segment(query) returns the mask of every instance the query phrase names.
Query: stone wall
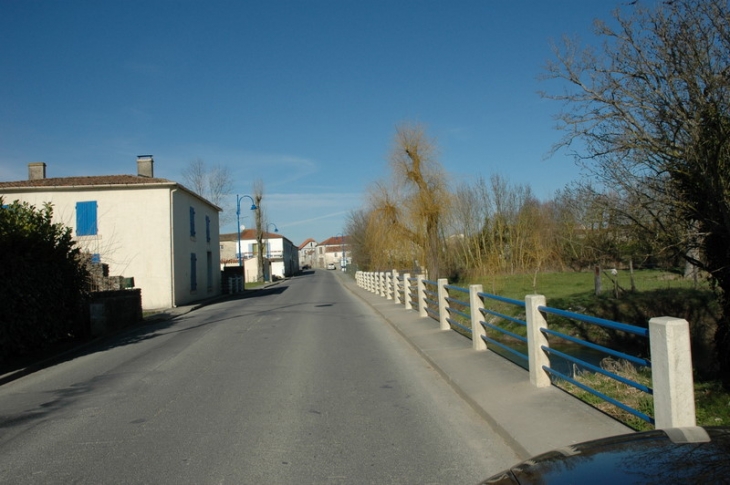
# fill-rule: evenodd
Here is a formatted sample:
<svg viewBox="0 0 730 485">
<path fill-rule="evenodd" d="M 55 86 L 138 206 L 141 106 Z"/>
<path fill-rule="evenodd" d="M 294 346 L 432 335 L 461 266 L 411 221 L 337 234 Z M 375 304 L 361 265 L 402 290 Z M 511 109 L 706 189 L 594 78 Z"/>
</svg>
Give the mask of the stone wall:
<svg viewBox="0 0 730 485">
<path fill-rule="evenodd" d="M 91 336 L 98 336 L 113 332 L 140 322 L 142 318 L 141 289 L 131 289 L 127 290 L 92 292 L 89 303 L 90 327 Z"/>
</svg>

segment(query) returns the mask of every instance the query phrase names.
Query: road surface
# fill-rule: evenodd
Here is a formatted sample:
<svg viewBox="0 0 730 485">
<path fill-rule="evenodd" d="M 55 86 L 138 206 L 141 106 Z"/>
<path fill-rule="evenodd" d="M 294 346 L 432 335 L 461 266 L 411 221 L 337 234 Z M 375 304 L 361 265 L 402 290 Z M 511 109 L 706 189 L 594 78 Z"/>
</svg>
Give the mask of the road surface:
<svg viewBox="0 0 730 485">
<path fill-rule="evenodd" d="M 88 348 L 63 362 L 0 387 L 0 483 L 163 484 L 439 484 L 474 483 L 520 460 L 488 425 L 461 400 L 433 369 L 381 318 L 340 284 L 334 272 L 311 271 L 249 297 L 213 304 L 167 322 L 141 326 Z"/>
</svg>

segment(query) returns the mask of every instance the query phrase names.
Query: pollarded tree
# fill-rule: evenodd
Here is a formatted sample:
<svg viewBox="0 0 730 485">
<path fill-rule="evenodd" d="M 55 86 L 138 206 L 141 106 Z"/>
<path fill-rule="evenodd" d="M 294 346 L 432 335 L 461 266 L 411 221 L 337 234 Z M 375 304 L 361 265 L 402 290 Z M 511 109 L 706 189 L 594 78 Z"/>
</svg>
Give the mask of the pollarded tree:
<svg viewBox="0 0 730 485">
<path fill-rule="evenodd" d="M 727 0 L 672 0 L 662 2 L 653 8 L 645 8 L 640 1 L 625 7 L 629 12 L 617 10 L 613 24 L 596 21 L 596 33 L 605 41 L 600 49 L 583 49 L 574 41 L 566 40 L 562 49 L 555 49 L 558 61 L 548 66 L 548 77 L 569 82 L 565 93 L 546 96 L 567 102 L 567 108 L 558 116 L 565 131 L 564 147 L 577 138 L 583 142 L 585 152 L 577 154 L 598 182 L 624 200 L 633 201 L 622 215 L 652 236 L 661 239 L 665 250 L 674 250 L 708 272 L 720 295 L 725 315 L 718 327 L 716 342 L 724 387 L 730 388 L 730 120 L 730 7 Z"/>
<path fill-rule="evenodd" d="M 449 205 L 449 200 L 446 177 L 436 158 L 436 145 L 427 135 L 424 127 L 417 124 L 402 124 L 396 128 L 396 134 L 390 158 L 390 162 L 394 183 L 402 193 L 399 224 L 399 230 L 409 232 L 412 240 L 422 249 L 429 278 L 434 279 L 440 277 L 442 260 L 441 256 L 442 248 L 441 226 Z"/>
<path fill-rule="evenodd" d="M 264 186 L 263 181 L 259 179 L 254 182 L 253 189 L 253 197 L 255 208 L 256 242 L 257 252 L 256 256 L 258 268 L 257 281 L 263 282 L 265 277 L 264 268 L 264 251 L 263 240 L 265 228 L 263 208 L 262 207 L 262 201 L 264 197 Z"/>
<path fill-rule="evenodd" d="M 43 347 L 63 339 L 86 336 L 84 304 L 88 274 L 80 256 L 80 251 L 71 236 L 71 229 L 60 224 L 52 222 L 53 211 L 51 205 L 47 204 L 41 209 L 18 201 L 5 205 L 0 196 L 0 305 L 2 312 L 0 319 L 0 360 Z"/>
</svg>

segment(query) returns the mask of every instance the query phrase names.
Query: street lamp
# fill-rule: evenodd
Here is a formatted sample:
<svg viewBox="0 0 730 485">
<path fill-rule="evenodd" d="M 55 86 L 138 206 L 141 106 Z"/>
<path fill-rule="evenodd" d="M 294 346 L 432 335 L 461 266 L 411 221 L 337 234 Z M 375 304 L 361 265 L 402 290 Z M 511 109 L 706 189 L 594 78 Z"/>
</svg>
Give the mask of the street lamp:
<svg viewBox="0 0 730 485">
<path fill-rule="evenodd" d="M 257 208 L 254 201 L 252 197 L 248 195 L 237 195 L 237 208 L 236 212 L 237 218 L 237 223 L 238 245 L 238 253 L 239 267 L 243 267 L 242 260 L 241 233 L 240 222 L 240 204 L 242 199 L 247 198 L 251 200 L 252 204 L 250 210 L 256 210 Z"/>
<path fill-rule="evenodd" d="M 268 236 L 267 237 L 267 259 L 270 259 L 270 242 Z M 278 231 L 278 227 L 273 223 L 268 223 L 266 227 L 268 232 L 269 225 L 270 226 L 274 225 L 274 232 L 276 233 L 280 232 Z"/>
</svg>

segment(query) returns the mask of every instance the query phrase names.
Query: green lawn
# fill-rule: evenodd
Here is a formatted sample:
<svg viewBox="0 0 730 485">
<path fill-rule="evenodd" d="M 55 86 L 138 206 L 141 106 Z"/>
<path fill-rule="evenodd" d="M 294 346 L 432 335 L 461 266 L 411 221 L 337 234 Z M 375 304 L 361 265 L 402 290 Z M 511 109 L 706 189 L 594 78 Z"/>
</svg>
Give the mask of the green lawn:
<svg viewBox="0 0 730 485">
<path fill-rule="evenodd" d="M 526 294 L 541 294 L 546 296 L 549 305 L 551 299 L 572 297 L 583 294 L 593 295 L 595 291 L 593 272 L 552 272 L 548 273 L 530 274 L 498 275 L 480 278 L 474 281 L 456 283 L 462 286 L 467 286 L 471 284 L 482 284 L 485 292 L 516 299 L 523 299 Z M 694 282 L 683 278 L 679 274 L 665 271 L 653 270 L 634 271 L 634 280 L 637 291 L 676 289 L 694 289 Z M 620 287 L 626 290 L 631 290 L 631 279 L 628 271 L 618 271 L 616 278 Z M 613 294 L 613 281 L 603 272 L 601 278 L 603 292 L 607 294 Z M 707 284 L 703 279 L 698 286 L 703 289 L 709 289 Z"/>
</svg>

